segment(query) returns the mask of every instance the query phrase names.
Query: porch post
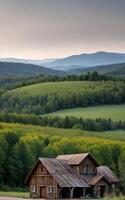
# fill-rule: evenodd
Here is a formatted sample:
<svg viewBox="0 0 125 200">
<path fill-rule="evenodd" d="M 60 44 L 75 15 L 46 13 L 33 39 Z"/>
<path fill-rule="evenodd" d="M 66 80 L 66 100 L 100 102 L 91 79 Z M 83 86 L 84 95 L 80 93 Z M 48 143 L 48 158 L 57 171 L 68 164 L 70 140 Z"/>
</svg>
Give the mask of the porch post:
<svg viewBox="0 0 125 200">
<path fill-rule="evenodd" d="M 107 197 L 108 192 L 107 183 L 106 185 L 106 191 L 105 196 Z"/>
<path fill-rule="evenodd" d="M 70 188 L 70 199 L 74 198 L 73 197 L 73 192 L 74 188 Z"/>
<path fill-rule="evenodd" d="M 83 196 L 85 199 L 85 192 L 86 188 L 83 188 Z"/>
<path fill-rule="evenodd" d="M 61 187 L 58 191 L 58 188 L 56 194 L 57 192 L 57 199 L 62 198 L 62 194 L 61 196 L 60 194 L 62 190 L 62 189 Z"/>
</svg>

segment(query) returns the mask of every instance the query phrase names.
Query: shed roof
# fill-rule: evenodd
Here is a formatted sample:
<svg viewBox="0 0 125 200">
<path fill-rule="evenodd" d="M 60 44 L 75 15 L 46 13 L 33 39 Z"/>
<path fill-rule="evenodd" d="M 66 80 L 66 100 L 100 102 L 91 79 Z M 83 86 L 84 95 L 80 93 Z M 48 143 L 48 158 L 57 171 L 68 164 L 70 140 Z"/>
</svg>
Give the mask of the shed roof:
<svg viewBox="0 0 125 200">
<path fill-rule="evenodd" d="M 115 176 L 113 172 L 109 167 L 105 166 L 101 166 L 97 168 L 98 173 L 104 176 L 106 180 L 110 183 L 118 183 L 119 181 L 117 177 Z"/>
<path fill-rule="evenodd" d="M 52 158 L 39 158 L 39 160 L 37 160 L 43 164 L 43 165 L 54 178 L 57 183 L 58 183 L 60 187 L 89 187 L 89 186 L 82 177 L 80 177 L 76 171 L 66 163 L 63 161 Z M 34 169 L 33 167 L 33 169 L 30 173 L 26 181 L 27 183 L 30 176 L 31 176 Z"/>
<path fill-rule="evenodd" d="M 97 175 L 93 177 L 88 183 L 91 185 L 95 185 L 101 180 L 106 178 L 102 175 Z M 107 183 L 107 180 L 106 181 Z"/>
<path fill-rule="evenodd" d="M 74 154 L 62 155 L 57 156 L 57 158 L 55 159 L 61 160 L 65 160 L 66 161 L 68 165 L 79 165 L 86 157 L 90 156 L 91 158 L 97 166 L 99 166 L 92 156 L 88 153 L 82 153 L 78 154 Z"/>
</svg>

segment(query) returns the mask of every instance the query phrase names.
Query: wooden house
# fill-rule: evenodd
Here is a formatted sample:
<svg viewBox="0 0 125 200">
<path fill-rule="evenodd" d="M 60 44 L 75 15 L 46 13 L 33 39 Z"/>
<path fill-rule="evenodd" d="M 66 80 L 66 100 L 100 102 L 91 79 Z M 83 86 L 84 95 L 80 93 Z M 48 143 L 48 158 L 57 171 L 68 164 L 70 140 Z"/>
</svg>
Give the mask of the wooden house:
<svg viewBox="0 0 125 200">
<path fill-rule="evenodd" d="M 113 193 L 114 189 L 118 184 L 118 180 L 111 170 L 106 166 L 99 166 L 95 160 L 91 155 L 87 153 L 83 154 L 60 155 L 56 158 L 39 158 L 36 164 L 30 172 L 26 179 L 26 183 L 30 189 L 30 197 L 33 198 L 59 199 L 64 198 L 69 199 L 76 198 L 103 197 L 109 194 Z"/>
</svg>

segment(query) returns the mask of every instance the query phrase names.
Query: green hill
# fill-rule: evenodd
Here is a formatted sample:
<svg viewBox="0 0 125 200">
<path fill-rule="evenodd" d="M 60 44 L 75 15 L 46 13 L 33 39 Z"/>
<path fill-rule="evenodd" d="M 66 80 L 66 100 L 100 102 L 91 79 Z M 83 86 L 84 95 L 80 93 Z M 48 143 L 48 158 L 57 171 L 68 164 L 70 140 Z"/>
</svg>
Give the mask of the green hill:
<svg viewBox="0 0 125 200">
<path fill-rule="evenodd" d="M 82 107 L 95 105 L 110 104 L 117 104 L 124 103 L 125 101 L 125 85 L 123 82 L 103 81 L 66 81 L 62 82 L 55 82 L 41 83 L 27 86 L 12 90 L 9 91 L 2 95 L 0 99 L 0 109 L 3 111 L 11 112 L 28 113 L 34 113 L 38 114 L 47 113 L 58 110 L 69 108 Z"/>
<path fill-rule="evenodd" d="M 37 95 L 41 96 L 55 94 L 59 95 L 58 94 L 63 96 L 65 94 L 73 93 L 79 91 L 87 89 L 89 87 L 94 87 L 98 86 L 98 82 L 84 81 L 66 81 L 62 82 L 54 82 L 40 83 L 27 86 L 12 90 L 8 91 L 5 95 L 5 96 L 10 95 L 19 95 L 23 93 L 27 95 L 28 96 L 37 96 Z"/>
<path fill-rule="evenodd" d="M 84 74 L 89 72 L 93 72 L 96 71 L 101 74 L 105 74 L 118 77 L 124 77 L 125 75 L 125 63 L 120 63 L 122 64 L 116 64 L 106 65 L 94 66 L 96 67 L 83 68 L 77 67 L 76 69 L 70 70 L 69 69 L 68 73 L 73 74 Z"/>
<path fill-rule="evenodd" d="M 4 62 L 0 62 L 0 75 L 1 77 L 6 76 L 33 76 L 41 74 L 47 74 L 56 75 L 60 75 L 64 74 L 63 72 L 56 70 L 51 69 L 44 67 L 31 64 L 15 63 Z"/>
</svg>

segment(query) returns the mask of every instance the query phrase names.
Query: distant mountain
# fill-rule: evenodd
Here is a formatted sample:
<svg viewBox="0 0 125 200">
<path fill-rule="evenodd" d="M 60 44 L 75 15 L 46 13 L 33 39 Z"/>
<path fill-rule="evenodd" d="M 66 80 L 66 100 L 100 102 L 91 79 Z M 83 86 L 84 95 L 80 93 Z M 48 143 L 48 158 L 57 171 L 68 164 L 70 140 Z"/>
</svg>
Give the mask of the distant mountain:
<svg viewBox="0 0 125 200">
<path fill-rule="evenodd" d="M 104 65 L 119 63 L 125 63 L 125 53 L 118 53 L 100 52 L 95 52 L 97 53 L 87 54 L 75 55 L 61 59 L 56 60 L 48 63 L 44 63 L 44 66 L 46 66 L 50 68 L 66 71 L 71 70 L 69 69 L 84 68 L 95 66 Z"/>
<path fill-rule="evenodd" d="M 1 63 L 2 62 L 6 62 L 19 63 L 33 64 L 41 66 L 45 63 L 47 63 L 57 60 L 56 58 L 54 59 L 55 58 L 50 59 L 52 58 L 48 59 L 42 59 L 38 60 L 34 59 L 36 60 L 30 59 L 26 59 L 12 58 L 0 58 Z"/>
<path fill-rule="evenodd" d="M 64 73 L 64 72 L 56 70 L 51 69 L 44 67 L 39 66 L 30 64 L 18 63 L 1 62 L 0 63 L 0 76 L 33 76 L 41 74 L 59 75 L 63 75 Z"/>
<path fill-rule="evenodd" d="M 92 72 L 96 71 L 101 74 L 107 74 L 112 76 L 125 77 L 125 63 L 119 63 L 121 64 L 117 63 L 119 64 L 105 65 L 98 66 L 86 68 L 79 68 L 73 69 L 68 71 L 69 74 L 82 74 L 90 72 Z"/>
</svg>

